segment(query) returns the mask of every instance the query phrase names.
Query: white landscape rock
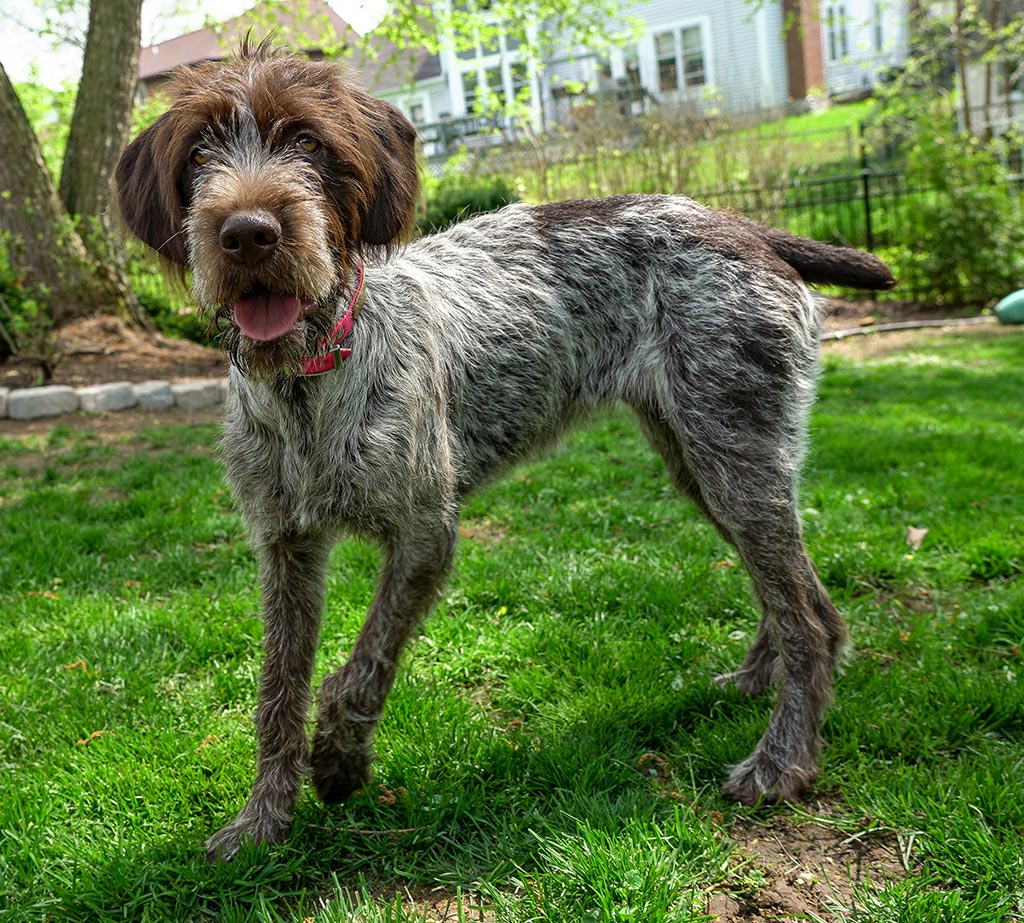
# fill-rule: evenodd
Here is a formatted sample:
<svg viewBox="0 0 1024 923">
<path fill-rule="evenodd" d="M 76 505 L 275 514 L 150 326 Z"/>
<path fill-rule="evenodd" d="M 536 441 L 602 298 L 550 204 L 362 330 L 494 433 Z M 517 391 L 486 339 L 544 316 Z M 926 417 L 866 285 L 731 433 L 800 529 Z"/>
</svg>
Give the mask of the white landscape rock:
<svg viewBox="0 0 1024 923">
<path fill-rule="evenodd" d="M 77 389 L 81 409 L 86 412 L 97 413 L 123 410 L 135 406 L 137 402 L 134 387 L 126 381 L 106 384 L 100 384 Z"/>
<path fill-rule="evenodd" d="M 170 383 L 162 380 L 152 380 L 134 385 L 135 396 L 139 407 L 146 409 L 161 409 L 173 406 L 175 402 Z"/>
<path fill-rule="evenodd" d="M 225 379 L 213 379 L 211 380 L 199 380 L 176 383 L 170 386 L 176 403 L 178 407 L 187 410 L 193 410 L 213 406 L 221 403 L 225 400 L 227 384 Z"/>
<path fill-rule="evenodd" d="M 51 385 L 39 387 L 13 390 L 8 397 L 8 414 L 12 419 L 25 420 L 56 416 L 76 411 L 79 407 L 79 396 L 71 386 Z"/>
</svg>

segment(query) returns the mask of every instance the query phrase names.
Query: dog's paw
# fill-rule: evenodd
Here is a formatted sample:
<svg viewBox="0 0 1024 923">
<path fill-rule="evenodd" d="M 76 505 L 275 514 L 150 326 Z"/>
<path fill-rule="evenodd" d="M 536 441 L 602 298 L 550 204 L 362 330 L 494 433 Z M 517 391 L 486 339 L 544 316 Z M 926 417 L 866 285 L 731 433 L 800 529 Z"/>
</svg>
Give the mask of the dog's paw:
<svg viewBox="0 0 1024 923">
<path fill-rule="evenodd" d="M 318 730 L 314 736 L 311 760 L 311 775 L 314 786 L 320 799 L 327 804 L 340 802 L 370 781 L 373 753 L 368 751 L 347 749 L 339 746 L 330 734 L 323 733 Z"/>
<path fill-rule="evenodd" d="M 761 696 L 767 691 L 772 677 L 766 673 L 741 669 L 733 672 L 720 674 L 714 678 L 714 682 L 723 689 L 728 689 L 731 685 L 747 697 L 756 698 Z"/>
<path fill-rule="evenodd" d="M 729 777 L 723 786 L 725 794 L 744 805 L 752 806 L 765 803 L 794 802 L 808 792 L 818 772 L 814 767 L 804 767 L 793 765 L 781 768 L 758 750 L 753 755 L 733 767 Z"/>
<path fill-rule="evenodd" d="M 240 815 L 234 821 L 211 836 L 205 843 L 208 860 L 212 863 L 229 862 L 234 860 L 240 850 L 248 846 L 271 845 L 283 842 L 290 830 L 290 824 L 267 818 L 253 818 Z"/>
</svg>

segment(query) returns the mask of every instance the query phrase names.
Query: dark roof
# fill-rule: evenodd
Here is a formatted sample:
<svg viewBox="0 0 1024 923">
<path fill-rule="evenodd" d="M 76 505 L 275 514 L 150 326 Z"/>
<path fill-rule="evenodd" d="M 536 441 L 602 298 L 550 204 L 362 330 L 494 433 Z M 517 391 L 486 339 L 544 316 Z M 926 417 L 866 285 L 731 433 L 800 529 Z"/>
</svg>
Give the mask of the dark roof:
<svg viewBox="0 0 1024 923">
<path fill-rule="evenodd" d="M 388 40 L 370 35 L 371 53 L 358 47 L 360 35 L 322 0 L 310 0 L 303 8 L 304 15 L 297 17 L 282 3 L 261 4 L 236 17 L 218 25 L 194 31 L 142 49 L 139 65 L 139 79 L 147 81 L 162 77 L 179 66 L 226 58 L 236 49 L 251 26 L 254 38 L 261 38 L 271 29 L 265 25 L 269 14 L 273 16 L 275 30 L 307 38 L 309 43 L 303 50 L 311 53 L 322 49 L 324 23 L 328 26 L 334 40 L 353 51 L 347 63 L 355 78 L 372 93 L 390 90 L 441 75 L 440 57 L 423 49 L 402 49 Z M 266 11 L 260 10 L 263 5 L 271 8 Z"/>
<path fill-rule="evenodd" d="M 144 81 L 166 75 L 176 67 L 212 60 L 221 60 L 229 56 L 251 29 L 253 38 L 261 39 L 272 29 L 298 38 L 305 51 L 319 50 L 324 42 L 323 28 L 325 24 L 331 38 L 339 44 L 352 44 L 358 39 L 358 34 L 322 0 L 309 0 L 302 12 L 310 14 L 297 17 L 283 4 L 260 4 L 240 15 L 215 26 L 194 31 L 142 49 L 139 62 L 139 78 Z M 270 28 L 266 24 L 269 15 L 275 24 Z"/>
<path fill-rule="evenodd" d="M 370 35 L 371 54 L 356 46 L 347 64 L 364 87 L 371 92 L 381 92 L 409 85 L 413 82 L 438 77 L 442 72 L 439 55 L 423 49 L 400 48 L 392 42 Z"/>
</svg>

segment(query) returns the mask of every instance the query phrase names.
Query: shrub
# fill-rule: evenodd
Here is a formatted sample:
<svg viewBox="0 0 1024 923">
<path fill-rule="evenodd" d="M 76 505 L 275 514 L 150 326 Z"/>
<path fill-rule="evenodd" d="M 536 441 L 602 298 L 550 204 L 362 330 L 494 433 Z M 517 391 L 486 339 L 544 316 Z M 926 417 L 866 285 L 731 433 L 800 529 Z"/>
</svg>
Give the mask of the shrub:
<svg viewBox="0 0 1024 923">
<path fill-rule="evenodd" d="M 421 235 L 443 230 L 459 221 L 474 215 L 493 211 L 520 199 L 506 180 L 497 175 L 477 176 L 462 171 L 459 162 L 452 162 L 440 179 L 428 178 L 425 183 L 425 207 L 417 217 L 416 232 Z"/>
<path fill-rule="evenodd" d="M 938 79 L 913 68 L 884 92 L 867 130 L 873 155 L 882 150 L 890 167 L 903 170 L 907 192 L 876 227 L 876 239 L 884 238 L 894 248 L 887 254 L 904 291 L 912 292 L 916 298 L 942 304 L 987 304 L 1024 285 L 1024 218 L 1012 185 L 1007 156 L 1020 141 L 1009 136 L 985 141 L 960 129 L 955 96 L 943 89 Z"/>
<path fill-rule="evenodd" d="M 916 121 L 914 142 L 907 155 L 907 182 L 910 187 L 931 190 L 907 216 L 910 233 L 898 261 L 897 271 L 908 287 L 920 296 L 943 304 L 989 303 L 1024 284 L 1024 221 L 1009 189 L 1009 174 L 998 155 L 998 148 L 973 136 L 960 133 L 952 117 L 940 112 L 933 119 Z"/>
<path fill-rule="evenodd" d="M 0 232 L 0 363 L 4 362 L 14 351 L 19 330 L 25 315 L 37 312 L 38 308 L 25 290 L 19 272 L 10 265 L 7 253 L 6 235 Z"/>
</svg>

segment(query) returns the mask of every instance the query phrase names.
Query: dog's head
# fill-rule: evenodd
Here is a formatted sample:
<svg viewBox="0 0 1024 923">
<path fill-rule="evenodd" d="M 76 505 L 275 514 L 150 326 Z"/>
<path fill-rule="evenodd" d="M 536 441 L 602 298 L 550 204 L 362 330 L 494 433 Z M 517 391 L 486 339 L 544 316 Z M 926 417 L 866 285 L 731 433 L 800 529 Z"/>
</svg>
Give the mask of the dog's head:
<svg viewBox="0 0 1024 923">
<path fill-rule="evenodd" d="M 172 106 L 126 148 L 116 169 L 116 203 L 125 226 L 181 274 L 190 269 L 196 299 L 224 331 L 227 348 L 250 365 L 274 368 L 310 349 L 335 318 L 338 299 L 346 288 L 357 256 L 390 251 L 409 237 L 419 189 L 415 129 L 394 106 L 373 98 L 346 82 L 336 65 L 272 53 L 266 44 L 244 49 L 236 60 L 203 64 L 178 72 L 169 90 Z"/>
</svg>

